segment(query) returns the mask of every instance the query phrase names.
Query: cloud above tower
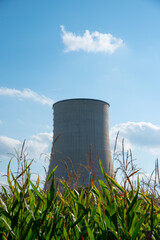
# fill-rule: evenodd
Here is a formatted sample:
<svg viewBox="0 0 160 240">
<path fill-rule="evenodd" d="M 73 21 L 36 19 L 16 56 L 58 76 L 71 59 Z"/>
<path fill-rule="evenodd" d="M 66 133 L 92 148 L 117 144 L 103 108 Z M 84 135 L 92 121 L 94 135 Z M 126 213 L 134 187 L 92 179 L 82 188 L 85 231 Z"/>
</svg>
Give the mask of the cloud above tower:
<svg viewBox="0 0 160 240">
<path fill-rule="evenodd" d="M 122 47 L 124 44 L 123 40 L 119 38 L 117 38 L 111 34 L 109 33 L 101 33 L 97 31 L 92 32 L 92 34 L 89 30 L 85 30 L 84 35 L 82 36 L 74 34 L 76 33 L 66 31 L 64 26 L 62 24 L 61 26 L 62 36 L 62 40 L 65 46 L 66 47 L 65 52 L 75 51 L 79 51 L 81 50 L 87 52 L 93 52 L 95 53 L 102 52 L 110 54 L 113 54 L 117 49 Z"/>
</svg>

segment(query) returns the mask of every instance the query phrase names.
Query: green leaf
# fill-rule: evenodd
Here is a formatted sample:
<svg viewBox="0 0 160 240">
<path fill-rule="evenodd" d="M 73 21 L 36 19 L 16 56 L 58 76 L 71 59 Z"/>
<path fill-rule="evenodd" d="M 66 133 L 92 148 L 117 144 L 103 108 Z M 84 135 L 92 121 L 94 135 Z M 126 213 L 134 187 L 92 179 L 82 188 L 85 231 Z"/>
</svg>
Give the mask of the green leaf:
<svg viewBox="0 0 160 240">
<path fill-rule="evenodd" d="M 17 185 L 18 187 L 22 192 L 22 189 L 18 182 L 15 178 L 11 170 L 10 172 L 15 184 L 14 191 L 16 197 L 20 202 L 20 195 L 16 187 Z"/>
<path fill-rule="evenodd" d="M 77 201 L 77 196 L 76 198 L 75 193 L 74 195 L 70 188 L 67 184 L 65 180 L 61 180 L 59 181 L 63 184 L 61 185 L 64 185 L 66 189 L 67 189 L 70 194 L 72 198 L 73 199 Z"/>
<path fill-rule="evenodd" d="M 153 214 L 153 199 L 151 199 L 151 215 L 150 213 L 151 217 L 151 234 L 152 236 L 153 228 L 153 217 L 154 219 Z"/>
<path fill-rule="evenodd" d="M 63 228 L 63 233 L 65 240 L 69 240 L 69 239 L 65 226 Z"/>
<path fill-rule="evenodd" d="M 86 214 L 87 213 L 82 212 L 84 213 L 80 214 L 77 220 L 75 220 L 75 215 L 73 218 L 73 212 L 72 214 L 73 220 L 74 218 L 74 222 L 71 226 L 71 228 L 75 228 L 73 227 L 76 226 L 82 219 Z"/>
<path fill-rule="evenodd" d="M 59 166 L 57 165 L 50 173 L 47 178 L 47 181 L 49 181 L 52 176 L 57 168 Z"/>
<path fill-rule="evenodd" d="M 8 210 L 6 205 L 0 196 L 0 202 L 2 206 L 6 213 L 7 212 L 8 214 Z"/>
<path fill-rule="evenodd" d="M 139 224 L 137 224 L 132 236 L 133 240 L 135 240 L 138 234 L 140 228 L 145 219 L 149 214 L 147 213 L 143 215 L 138 223 Z"/>
<path fill-rule="evenodd" d="M 89 239 L 94 240 L 95 239 L 93 233 L 88 224 L 87 220 L 85 218 L 85 223 L 86 225 L 89 238 Z"/>
<path fill-rule="evenodd" d="M 143 198 L 147 201 L 147 204 L 148 202 L 151 206 L 151 202 L 149 198 L 144 194 L 142 190 L 141 189 L 141 193 L 138 194 L 144 197 Z"/>
<path fill-rule="evenodd" d="M 27 191 L 29 195 L 30 199 L 30 203 L 33 204 L 35 203 L 35 197 L 31 190 L 28 188 L 27 187 Z"/>
<path fill-rule="evenodd" d="M 91 210 L 93 211 L 91 211 L 90 224 L 93 220 L 94 222 L 94 219 L 96 215 L 97 206 L 94 205 Z"/>
<path fill-rule="evenodd" d="M 139 178 L 137 178 L 137 188 L 136 193 L 128 209 L 127 210 L 126 214 L 128 215 L 129 213 L 132 209 L 137 200 L 138 196 L 139 188 Z M 134 209 L 133 208 L 133 210 L 134 210 Z"/>
<path fill-rule="evenodd" d="M 15 192 L 14 188 L 11 182 L 9 170 L 10 168 L 11 160 L 10 160 L 8 165 L 7 172 L 7 178 L 9 185 L 10 188 L 13 193 Z"/>
<path fill-rule="evenodd" d="M 47 206 L 46 206 L 49 211 L 49 209 L 52 203 L 54 196 L 55 192 L 55 188 L 54 184 L 55 186 L 54 181 L 54 176 L 53 176 L 49 191 L 47 195 Z"/>
<path fill-rule="evenodd" d="M 26 171 L 26 169 L 24 169 L 16 178 L 16 180 L 22 176 Z M 34 161 L 32 160 L 26 168 L 28 169 L 32 163 Z"/>
<path fill-rule="evenodd" d="M 27 169 L 26 167 L 26 172 L 28 180 L 30 183 L 35 193 L 35 195 L 36 193 L 38 197 L 43 201 L 44 201 L 43 196 L 41 194 L 36 188 L 30 179 Z"/>
<path fill-rule="evenodd" d="M 106 173 L 105 172 L 105 176 L 110 179 L 113 184 L 121 191 L 126 194 L 128 192 L 124 191 L 126 190 L 124 189 L 111 177 Z"/>
<path fill-rule="evenodd" d="M 15 236 L 15 234 L 10 226 L 3 217 L 0 217 L 0 218 L 4 223 L 7 227 L 11 233 L 12 236 Z"/>
<path fill-rule="evenodd" d="M 1 186 L 4 193 L 8 200 L 10 200 L 10 197 L 9 197 L 7 192 L 4 186 Z"/>
<path fill-rule="evenodd" d="M 34 216 L 33 212 L 30 207 L 27 203 L 25 199 L 24 198 L 24 202 L 27 209 L 31 215 L 33 219 L 34 220 L 35 220 L 35 216 Z"/>
<path fill-rule="evenodd" d="M 120 190 L 124 193 L 126 193 L 126 192 L 115 180 L 106 173 L 105 172 L 102 165 L 101 161 L 99 158 L 99 162 L 103 175 L 104 176 L 106 181 L 109 185 L 111 188 L 111 185 L 108 180 L 109 178 L 111 182 Z"/>
<path fill-rule="evenodd" d="M 108 182 L 108 178 L 106 177 L 104 169 L 101 161 L 99 157 L 99 164 L 103 175 L 109 187 L 112 189 L 112 187 L 109 181 Z"/>
<path fill-rule="evenodd" d="M 104 184 L 103 180 L 98 180 L 102 191 L 105 197 L 107 197 L 109 203 L 111 203 L 111 197 L 110 192 L 107 187 L 105 183 Z"/>
</svg>

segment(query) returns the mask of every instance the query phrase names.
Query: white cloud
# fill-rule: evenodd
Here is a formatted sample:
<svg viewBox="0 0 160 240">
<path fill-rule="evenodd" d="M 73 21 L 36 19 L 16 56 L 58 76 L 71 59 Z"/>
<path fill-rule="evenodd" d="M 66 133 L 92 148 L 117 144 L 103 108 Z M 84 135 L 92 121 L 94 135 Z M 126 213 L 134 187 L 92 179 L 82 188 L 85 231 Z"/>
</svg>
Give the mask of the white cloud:
<svg viewBox="0 0 160 240">
<path fill-rule="evenodd" d="M 3 123 L 0 119 L 0 125 L 4 124 Z"/>
<path fill-rule="evenodd" d="M 117 38 L 113 36 L 109 33 L 100 33 L 97 31 L 96 31 L 92 33 L 91 34 L 89 30 L 86 30 L 83 36 L 76 35 L 75 33 L 69 32 L 66 31 L 63 25 L 61 26 L 62 36 L 62 40 L 64 44 L 66 47 L 66 52 L 73 51 L 77 51 L 82 50 L 88 52 L 105 52 L 111 54 L 115 52 L 116 50 L 124 45 L 123 40 L 119 38 Z"/>
<path fill-rule="evenodd" d="M 0 156 L 1 158 L 6 157 L 6 155 L 14 152 L 14 149 L 16 149 L 20 147 L 21 146 L 21 142 L 18 140 L 11 138 L 10 138 L 6 136 L 0 136 Z"/>
<path fill-rule="evenodd" d="M 19 99 L 31 99 L 42 104 L 52 105 L 53 104 L 53 100 L 43 95 L 40 95 L 30 89 L 25 89 L 22 91 L 15 89 L 13 89 L 2 87 L 0 89 L 0 95 L 2 96 L 17 97 Z"/>
<path fill-rule="evenodd" d="M 53 135 L 52 133 L 39 133 L 39 134 L 31 136 L 30 139 L 26 140 L 25 146 L 26 152 L 27 153 L 29 158 L 38 159 L 40 158 L 40 155 L 44 153 L 49 155 L 51 151 L 51 146 Z M 1 159 L 7 159 L 8 152 L 9 154 L 13 154 L 15 153 L 14 149 L 19 150 L 20 150 L 23 143 L 16 139 L 11 138 L 4 136 L 0 136 L 0 155 Z"/>
<path fill-rule="evenodd" d="M 31 138 L 30 139 L 26 141 L 27 151 L 32 158 L 39 158 L 42 153 L 47 154 L 49 155 L 51 151 L 51 146 L 53 135 L 52 133 L 39 133 L 39 134 L 31 136 Z"/>
<path fill-rule="evenodd" d="M 138 149 L 142 149 L 142 148 L 148 151 L 148 150 L 155 154 L 160 153 L 160 126 L 153 125 L 152 123 L 148 122 L 126 122 L 128 123 L 124 123 L 118 124 L 116 125 L 111 128 L 110 133 L 111 143 L 114 144 L 115 138 L 118 131 L 120 131 L 120 137 L 121 139 L 124 138 L 126 148 L 129 148 L 134 149 L 134 148 Z M 121 141 L 120 139 L 119 143 Z"/>
</svg>

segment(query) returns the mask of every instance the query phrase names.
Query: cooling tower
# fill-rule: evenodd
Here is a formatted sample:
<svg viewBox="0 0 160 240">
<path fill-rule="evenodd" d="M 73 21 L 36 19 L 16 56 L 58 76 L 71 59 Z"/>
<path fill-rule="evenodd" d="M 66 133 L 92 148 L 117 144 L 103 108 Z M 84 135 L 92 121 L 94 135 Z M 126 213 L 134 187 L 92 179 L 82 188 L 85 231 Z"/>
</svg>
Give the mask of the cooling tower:
<svg viewBox="0 0 160 240">
<path fill-rule="evenodd" d="M 96 183 L 99 178 L 103 178 L 100 168 L 99 163 L 99 156 L 101 160 L 103 165 L 106 172 L 111 175 L 113 172 L 113 168 L 110 149 L 109 134 L 109 104 L 103 101 L 91 99 L 70 99 L 57 102 L 53 105 L 54 115 L 54 125 L 53 130 L 54 134 L 53 143 L 53 148 L 52 152 L 48 175 L 57 164 L 58 166 L 55 173 L 55 177 L 60 178 L 71 180 L 75 180 L 79 179 L 80 184 L 88 185 L 89 179 L 91 179 L 95 172 L 95 179 Z"/>
</svg>

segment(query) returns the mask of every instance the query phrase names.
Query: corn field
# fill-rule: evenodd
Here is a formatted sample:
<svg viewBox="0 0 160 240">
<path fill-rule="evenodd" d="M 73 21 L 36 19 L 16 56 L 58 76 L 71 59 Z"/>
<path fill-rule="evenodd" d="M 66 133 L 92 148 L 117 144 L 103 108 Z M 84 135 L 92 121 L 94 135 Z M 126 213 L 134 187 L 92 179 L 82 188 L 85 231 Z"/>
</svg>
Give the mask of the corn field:
<svg viewBox="0 0 160 240">
<path fill-rule="evenodd" d="M 64 180 L 60 180 L 58 185 L 55 184 L 54 172 L 57 171 L 55 167 L 46 180 L 51 182 L 50 187 L 47 192 L 41 189 L 39 176 L 35 184 L 31 181 L 30 172 L 30 164 L 26 165 L 22 172 L 15 176 L 10 169 L 10 162 L 7 171 L 7 178 L 10 191 L 8 191 L 3 185 L 0 200 L 0 239 L 16 239 L 20 240 L 47 239 L 57 240 L 88 239 L 110 239 L 132 240 L 141 239 L 160 239 L 160 207 L 158 206 L 157 201 L 148 191 L 144 192 L 140 186 L 138 177 L 137 182 L 136 189 L 134 189 L 129 178 L 130 190 L 119 185 L 115 180 L 105 173 L 100 160 L 99 162 L 104 179 L 99 179 L 99 183 L 95 185 L 94 174 L 90 186 L 86 187 L 81 186 L 78 189 L 72 188 Z"/>
</svg>

